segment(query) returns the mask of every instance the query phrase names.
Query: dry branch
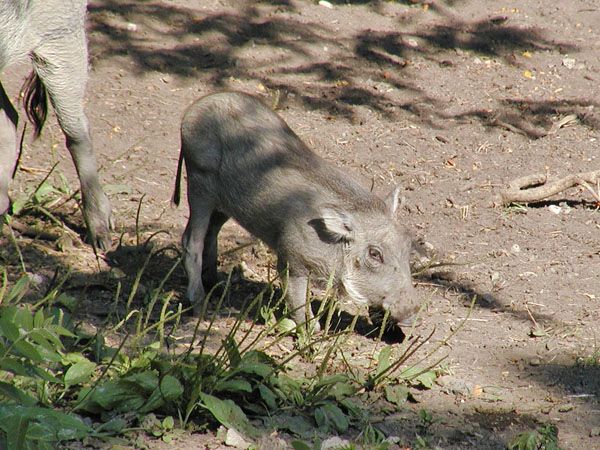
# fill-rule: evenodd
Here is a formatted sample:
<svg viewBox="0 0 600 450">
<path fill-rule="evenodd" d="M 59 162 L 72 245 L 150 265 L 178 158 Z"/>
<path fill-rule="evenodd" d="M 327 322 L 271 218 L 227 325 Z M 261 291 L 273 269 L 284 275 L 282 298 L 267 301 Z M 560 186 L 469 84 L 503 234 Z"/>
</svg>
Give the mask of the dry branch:
<svg viewBox="0 0 600 450">
<path fill-rule="evenodd" d="M 585 172 L 574 174 L 558 180 L 550 182 L 548 180 L 547 174 L 537 174 L 525 176 L 514 180 L 510 183 L 508 188 L 499 193 L 499 204 L 506 205 L 514 202 L 523 203 L 528 203 L 540 201 L 565 190 L 572 187 L 580 185 L 587 189 L 593 196 L 597 202 L 600 202 L 600 194 L 598 189 L 594 190 L 590 185 L 600 185 L 600 169 L 595 171 Z"/>
</svg>

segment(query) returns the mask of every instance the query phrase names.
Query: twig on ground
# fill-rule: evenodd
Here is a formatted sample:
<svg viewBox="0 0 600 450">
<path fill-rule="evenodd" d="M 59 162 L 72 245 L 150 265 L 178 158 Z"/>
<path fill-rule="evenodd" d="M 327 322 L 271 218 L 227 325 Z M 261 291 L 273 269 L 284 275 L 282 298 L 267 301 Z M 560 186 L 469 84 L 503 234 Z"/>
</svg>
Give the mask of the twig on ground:
<svg viewBox="0 0 600 450">
<path fill-rule="evenodd" d="M 574 174 L 555 181 L 549 182 L 547 174 L 537 174 L 521 177 L 512 181 L 509 185 L 508 189 L 501 191 L 497 199 L 496 203 L 504 205 L 516 202 L 519 203 L 529 203 L 543 200 L 567 189 L 578 185 L 583 187 L 591 193 L 596 202 L 600 202 L 600 189 L 595 190 L 589 185 L 596 185 L 597 189 L 600 184 L 600 169 L 595 171 L 585 172 Z"/>
</svg>

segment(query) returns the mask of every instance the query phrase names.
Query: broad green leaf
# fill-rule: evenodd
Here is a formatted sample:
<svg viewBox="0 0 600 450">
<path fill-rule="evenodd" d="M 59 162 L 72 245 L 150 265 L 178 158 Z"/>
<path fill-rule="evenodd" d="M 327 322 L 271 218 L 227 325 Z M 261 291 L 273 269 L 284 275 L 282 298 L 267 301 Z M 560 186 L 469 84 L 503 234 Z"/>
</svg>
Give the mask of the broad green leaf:
<svg viewBox="0 0 600 450">
<path fill-rule="evenodd" d="M 0 369 L 5 371 L 10 372 L 16 375 L 26 376 L 30 376 L 34 373 L 29 364 L 23 364 L 19 359 L 21 358 L 8 357 L 0 359 Z"/>
<path fill-rule="evenodd" d="M 16 301 L 20 300 L 25 293 L 29 285 L 30 281 L 28 276 L 23 276 L 17 281 L 13 287 L 9 292 L 5 299 L 3 299 L 3 304 L 8 305 L 14 300 Z"/>
<path fill-rule="evenodd" d="M 87 382 L 93 374 L 96 368 L 96 364 L 88 360 L 81 360 L 69 367 L 64 377 L 64 382 L 67 387 Z"/>
<path fill-rule="evenodd" d="M 62 381 L 56 377 L 47 369 L 41 367 L 37 365 L 31 365 L 32 374 L 41 379 L 53 383 L 62 384 Z"/>
<path fill-rule="evenodd" d="M 29 331 L 33 329 L 33 313 L 27 308 L 20 307 L 17 308 L 13 317 L 13 320 L 16 326 L 26 331 Z"/>
<path fill-rule="evenodd" d="M 92 412 L 116 410 L 120 411 L 137 404 L 138 409 L 145 402 L 146 398 L 142 396 L 137 392 L 125 384 L 117 381 L 108 381 L 102 385 L 98 386 L 93 392 L 89 393 L 89 389 L 84 389 L 80 391 L 78 398 L 82 403 L 77 408 Z"/>
<path fill-rule="evenodd" d="M 321 388 L 319 387 L 334 385 L 338 383 L 347 383 L 349 380 L 347 374 L 336 374 L 328 376 L 323 377 L 315 384 L 315 388 Z"/>
<path fill-rule="evenodd" d="M 33 326 L 36 328 L 43 328 L 44 322 L 44 313 L 42 308 L 40 308 L 34 313 Z"/>
<path fill-rule="evenodd" d="M 36 404 L 37 400 L 32 397 L 22 390 L 18 388 L 11 384 L 4 382 L 0 381 L 0 395 L 8 399 L 11 399 L 18 404 L 24 406 L 32 406 Z"/>
<path fill-rule="evenodd" d="M 286 430 L 297 436 L 306 437 L 314 435 L 314 424 L 309 420 L 303 416 L 283 413 L 271 417 L 266 421 L 265 425 L 271 428 L 282 430 Z"/>
<path fill-rule="evenodd" d="M 421 385 L 427 389 L 431 389 L 437 377 L 436 373 L 433 371 L 428 371 L 421 374 L 415 378 L 415 381 L 419 382 Z"/>
<path fill-rule="evenodd" d="M 25 357 L 33 361 L 40 362 L 44 362 L 44 357 L 40 353 L 34 346 L 27 342 L 23 340 L 18 340 L 13 343 L 13 348 L 17 350 L 20 355 Z"/>
<path fill-rule="evenodd" d="M 173 429 L 175 425 L 174 419 L 172 416 L 168 416 L 163 419 L 162 424 L 163 429 L 169 431 Z"/>
<path fill-rule="evenodd" d="M 230 336 L 228 336 L 225 341 L 224 344 L 228 357 L 230 366 L 236 368 L 241 361 L 241 356 L 237 344 L 234 339 Z"/>
<path fill-rule="evenodd" d="M 277 324 L 277 329 L 279 333 L 289 333 L 296 329 L 296 323 L 292 320 L 288 318 L 282 318 Z"/>
<path fill-rule="evenodd" d="M 298 440 L 295 440 L 291 442 L 292 448 L 295 450 L 312 450 L 312 447 L 307 444 L 303 442 Z"/>
<path fill-rule="evenodd" d="M 15 429 L 19 429 L 24 420 L 28 422 L 27 435 L 27 439 L 43 442 L 52 442 L 79 439 L 83 438 L 91 433 L 92 429 L 87 425 L 76 415 L 64 413 L 59 411 L 40 407 L 31 407 L 0 405 L 0 428 L 9 433 L 13 433 Z"/>
<path fill-rule="evenodd" d="M 19 328 L 13 323 L 11 318 L 6 315 L 0 315 L 0 322 L 0 332 L 2 336 L 4 336 L 11 341 L 17 341 L 20 337 Z M 5 311 L 0 310 L 0 314 L 1 314 Z"/>
<path fill-rule="evenodd" d="M 53 329 L 52 327 L 53 332 L 60 336 L 75 338 L 76 336 L 77 335 L 67 329 L 59 325 L 53 325 Z"/>
<path fill-rule="evenodd" d="M 5 418 L 0 411 L 0 427 L 4 429 L 8 439 L 8 448 L 20 449 L 24 448 L 27 440 L 27 433 L 29 426 L 29 418 L 22 416 L 13 417 L 12 420 Z"/>
<path fill-rule="evenodd" d="M 77 363 L 81 361 L 88 361 L 88 359 L 80 353 L 74 352 L 69 352 L 71 353 L 64 354 L 61 361 L 63 365 L 71 365 Z"/>
<path fill-rule="evenodd" d="M 273 391 L 263 384 L 261 383 L 258 387 L 260 395 L 269 410 L 275 410 L 277 407 L 277 397 Z"/>
<path fill-rule="evenodd" d="M 347 431 L 349 425 L 349 421 L 347 417 L 339 407 L 331 403 L 325 403 L 325 404 L 315 409 L 314 415 L 317 425 L 330 430 L 332 426 L 335 430 L 341 433 Z"/>
<path fill-rule="evenodd" d="M 305 389 L 301 381 L 307 382 L 304 380 L 294 379 L 286 375 L 279 375 L 277 379 L 279 384 L 279 387 L 284 397 L 289 401 L 291 401 L 297 405 L 304 405 L 304 399 Z"/>
<path fill-rule="evenodd" d="M 271 356 L 267 355 L 264 351 L 254 350 L 250 350 L 245 352 L 243 356 L 243 360 L 247 362 L 253 361 L 254 362 L 258 362 L 275 366 L 276 364 L 275 360 Z"/>
<path fill-rule="evenodd" d="M 157 372 L 149 370 L 131 375 L 124 378 L 125 381 L 135 384 L 141 388 L 145 391 L 149 393 L 153 392 L 159 385 L 159 378 Z"/>
<path fill-rule="evenodd" d="M 539 436 L 536 432 L 525 432 L 518 435 L 507 447 L 511 450 L 536 450 L 542 447 L 538 446 Z"/>
<path fill-rule="evenodd" d="M 155 389 L 143 406 L 138 409 L 141 414 L 145 414 L 160 408 L 165 402 L 169 402 L 178 399 L 183 393 L 184 389 L 180 382 L 174 377 L 170 375 L 166 375 L 160 382 L 160 386 Z"/>
<path fill-rule="evenodd" d="M 34 194 L 34 197 L 36 201 L 40 202 L 46 197 L 51 194 L 58 192 L 55 187 L 51 184 L 47 182 L 43 182 L 36 190 Z"/>
<path fill-rule="evenodd" d="M 412 381 L 418 373 L 422 371 L 422 369 L 418 367 L 414 366 L 412 366 L 402 371 L 399 376 L 400 378 L 408 381 Z"/>
<path fill-rule="evenodd" d="M 130 425 L 124 418 L 120 417 L 115 417 L 110 420 L 101 424 L 96 428 L 97 432 L 116 433 L 121 433 L 123 429 L 124 429 Z"/>
<path fill-rule="evenodd" d="M 399 405 L 406 402 L 409 396 L 410 392 L 407 386 L 399 384 L 397 385 L 389 385 L 385 386 L 385 399 L 394 404 Z"/>
<path fill-rule="evenodd" d="M 55 351 L 62 350 L 63 346 L 62 342 L 58 336 L 53 332 L 43 328 L 37 328 L 37 327 L 29 332 L 28 337 L 36 343 L 51 351 Z"/>
<path fill-rule="evenodd" d="M 387 370 L 390 365 L 390 359 L 392 348 L 393 347 L 389 345 L 381 349 L 377 358 L 378 362 L 377 367 L 377 376 L 386 370 Z"/>
<path fill-rule="evenodd" d="M 341 401 L 346 398 L 354 395 L 357 391 L 357 387 L 349 381 L 344 382 L 339 382 L 330 387 L 328 393 L 330 397 L 334 398 L 338 401 Z"/>
<path fill-rule="evenodd" d="M 160 383 L 160 389 L 162 394 L 167 401 L 171 401 L 176 399 L 180 397 L 183 393 L 184 389 L 182 385 L 178 379 L 173 376 L 169 375 L 165 375 L 162 379 Z"/>
<path fill-rule="evenodd" d="M 270 366 L 266 364 L 261 363 L 249 362 L 242 361 L 231 373 L 237 374 L 241 373 L 251 375 L 256 375 L 262 379 L 266 378 L 273 373 L 274 369 Z"/>
<path fill-rule="evenodd" d="M 235 404 L 231 399 L 223 400 L 205 393 L 200 393 L 200 405 L 209 411 L 218 422 L 228 428 L 233 428 L 247 437 L 253 438 L 258 436 L 258 432 L 250 422 L 240 407 Z"/>
<path fill-rule="evenodd" d="M 220 392 L 245 392 L 249 393 L 253 391 L 252 385 L 247 381 L 243 379 L 236 378 L 222 381 L 223 382 L 218 382 L 215 388 L 215 391 Z"/>
<path fill-rule="evenodd" d="M 433 385 L 433 383 L 437 377 L 435 371 L 429 370 L 425 372 L 421 373 L 424 369 L 414 366 L 409 368 L 408 368 L 401 372 L 399 377 L 410 382 L 414 384 L 418 384 L 428 389 L 430 389 Z"/>
<path fill-rule="evenodd" d="M 19 214 L 26 205 L 28 201 L 28 197 L 27 196 L 23 196 L 18 198 L 12 203 L 12 211 L 15 216 L 19 215 Z"/>
</svg>

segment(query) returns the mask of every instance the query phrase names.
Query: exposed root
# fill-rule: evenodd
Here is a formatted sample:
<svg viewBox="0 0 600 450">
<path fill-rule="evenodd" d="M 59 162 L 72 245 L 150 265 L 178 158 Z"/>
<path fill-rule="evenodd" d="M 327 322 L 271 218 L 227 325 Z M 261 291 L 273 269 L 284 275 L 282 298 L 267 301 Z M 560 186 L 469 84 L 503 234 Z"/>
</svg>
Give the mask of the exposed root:
<svg viewBox="0 0 600 450">
<path fill-rule="evenodd" d="M 537 174 L 525 176 L 514 180 L 510 183 L 508 188 L 499 193 L 496 203 L 504 205 L 512 203 L 529 203 L 541 201 L 565 190 L 575 186 L 582 186 L 591 193 L 596 202 L 600 203 L 600 169 L 595 171 L 585 172 L 574 174 L 555 181 L 548 181 L 548 174 Z M 592 188 L 593 184 L 597 189 Z"/>
</svg>

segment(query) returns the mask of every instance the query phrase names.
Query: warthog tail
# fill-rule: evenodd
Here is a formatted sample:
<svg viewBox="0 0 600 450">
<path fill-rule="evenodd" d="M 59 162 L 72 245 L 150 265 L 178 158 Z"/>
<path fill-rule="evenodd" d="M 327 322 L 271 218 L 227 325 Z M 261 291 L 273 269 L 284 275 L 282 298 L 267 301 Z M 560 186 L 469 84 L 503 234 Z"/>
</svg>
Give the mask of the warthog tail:
<svg viewBox="0 0 600 450">
<path fill-rule="evenodd" d="M 183 151 L 180 151 L 176 175 L 175 187 L 172 199 L 173 204 L 177 206 L 179 205 L 181 192 L 181 188 L 180 184 L 181 184 L 182 171 L 183 159 Z"/>
<path fill-rule="evenodd" d="M 47 96 L 46 89 L 42 81 L 36 73 L 32 71 L 27 78 L 24 83 L 21 90 L 23 93 L 23 103 L 27 116 L 34 126 L 34 137 L 37 138 L 40 134 L 47 116 L 48 108 Z"/>
</svg>

